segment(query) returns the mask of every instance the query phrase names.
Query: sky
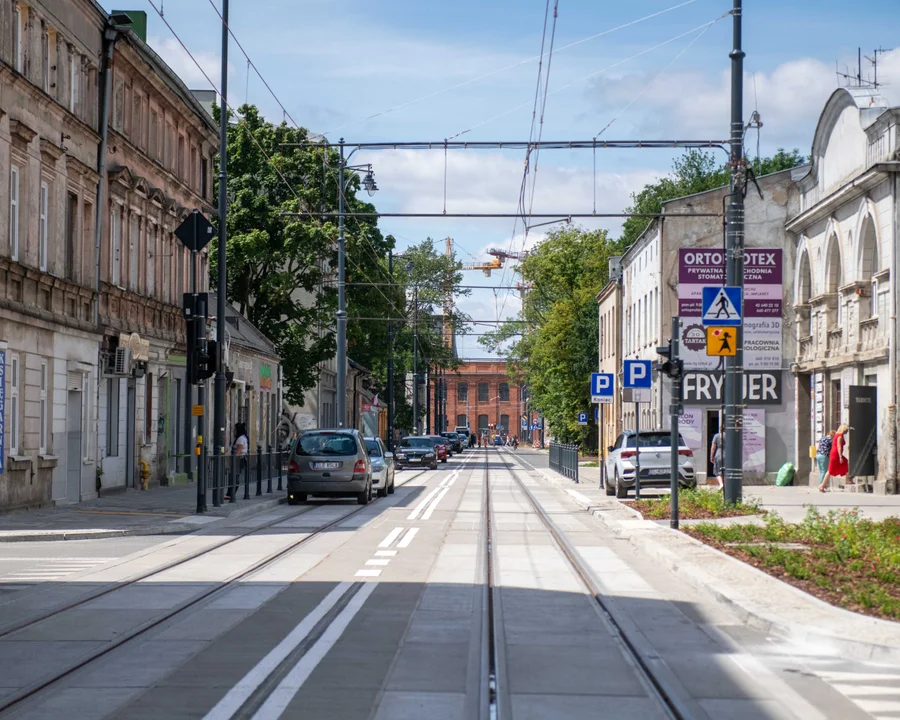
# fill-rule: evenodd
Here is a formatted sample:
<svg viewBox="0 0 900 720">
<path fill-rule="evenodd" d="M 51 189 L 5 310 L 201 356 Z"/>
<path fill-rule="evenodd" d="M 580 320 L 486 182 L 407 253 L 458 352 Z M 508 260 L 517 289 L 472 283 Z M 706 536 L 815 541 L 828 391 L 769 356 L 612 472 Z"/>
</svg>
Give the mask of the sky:
<svg viewBox="0 0 900 720">
<path fill-rule="evenodd" d="M 588 140 L 597 135 L 610 140 L 662 139 L 721 140 L 728 137 L 731 39 L 731 0 L 633 0 L 629 3 L 559 0 L 552 56 L 549 52 L 554 0 L 544 34 L 546 0 L 457 0 L 451 4 L 404 0 L 230 0 L 230 28 L 279 100 L 274 99 L 232 39 L 229 51 L 229 104 L 256 103 L 270 120 L 282 120 L 281 101 L 293 121 L 336 142 L 442 141 L 448 138 L 477 141 L 526 141 L 531 133 L 542 40 L 545 44 L 541 71 L 548 88 L 537 109 L 535 130 L 545 140 Z M 831 0 L 756 0 L 744 2 L 745 118 L 756 108 L 764 121 L 758 141 L 762 156 L 784 147 L 808 154 L 815 125 L 827 98 L 840 85 L 834 69 L 856 68 L 857 47 L 870 56 L 875 48 L 890 49 L 900 30 L 896 0 L 868 0 L 853 4 Z M 443 212 L 447 212 L 516 213 L 524 169 L 525 151 L 489 150 L 434 151 L 382 150 L 356 152 L 352 163 L 372 163 L 379 190 L 373 201 L 381 212 Z M 533 202 L 529 184 L 529 205 L 534 213 L 619 213 L 627 207 L 631 194 L 670 170 L 674 150 L 550 150 L 532 158 Z M 221 0 L 134 0 L 125 7 L 148 12 L 148 42 L 192 89 L 220 86 Z M 520 251 L 539 242 L 547 226 L 525 231 L 514 219 L 382 218 L 379 227 L 397 238 L 399 249 L 428 237 L 438 240 L 450 236 L 462 262 L 488 261 L 487 248 Z M 459 300 L 459 308 L 478 320 L 493 320 L 515 314 L 520 306 L 515 291 L 485 288 Z M 878 66 L 885 93 L 900 105 L 900 50 L 887 54 Z M 488 278 L 478 271 L 465 273 L 464 283 L 508 287 L 517 281 L 509 265 Z M 622 220 L 591 218 L 573 221 L 589 229 L 604 228 L 615 238 Z M 485 357 L 474 335 L 457 338 L 460 357 Z M 756 154 L 756 132 L 748 136 L 748 152 Z M 124 6 L 101 0 L 107 11 Z"/>
</svg>

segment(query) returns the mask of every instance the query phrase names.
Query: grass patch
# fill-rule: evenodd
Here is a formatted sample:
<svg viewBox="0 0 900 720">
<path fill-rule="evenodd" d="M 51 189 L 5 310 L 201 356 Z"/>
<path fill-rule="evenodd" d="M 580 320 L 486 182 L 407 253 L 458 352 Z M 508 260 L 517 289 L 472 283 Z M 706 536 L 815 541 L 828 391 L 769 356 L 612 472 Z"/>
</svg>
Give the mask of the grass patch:
<svg viewBox="0 0 900 720">
<path fill-rule="evenodd" d="M 890 518 L 878 523 L 861 518 L 857 510 L 832 510 L 824 514 L 808 506 L 806 517 L 798 524 L 785 523 L 777 514 L 767 514 L 764 525 L 732 525 L 727 527 L 704 523 L 683 528 L 684 532 L 834 605 L 865 614 L 900 621 L 900 518 Z M 803 547 L 796 549 L 782 547 L 782 543 L 798 543 Z"/>
<path fill-rule="evenodd" d="M 590 462 L 580 463 L 580 467 L 584 467 L 591 468 L 599 467 L 599 463 L 596 461 L 588 461 Z"/>
<path fill-rule="evenodd" d="M 717 490 L 698 489 L 679 489 L 679 516 L 685 519 L 710 519 L 760 514 L 764 512 L 757 501 L 733 504 L 726 504 L 722 492 Z M 630 506 L 641 513 L 645 519 L 666 519 L 670 517 L 670 495 L 666 494 L 658 498 L 635 500 Z"/>
</svg>

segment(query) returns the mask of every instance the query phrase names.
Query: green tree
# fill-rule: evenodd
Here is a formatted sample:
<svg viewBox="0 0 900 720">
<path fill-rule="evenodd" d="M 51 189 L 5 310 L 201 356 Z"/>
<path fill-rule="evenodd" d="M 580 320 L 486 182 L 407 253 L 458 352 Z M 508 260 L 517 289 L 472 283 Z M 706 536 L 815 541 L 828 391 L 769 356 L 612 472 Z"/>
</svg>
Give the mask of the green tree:
<svg viewBox="0 0 900 720">
<path fill-rule="evenodd" d="M 608 259 L 616 251 L 605 230 L 588 231 L 580 228 L 566 228 L 552 231 L 523 262 L 519 269 L 524 282 L 533 288 L 526 295 L 522 318 L 505 323 L 479 340 L 490 352 L 499 352 L 508 358 L 510 376 L 518 382 L 527 382 L 534 402 L 551 425 L 554 435 L 566 442 L 577 442 L 587 447 L 596 447 L 596 433 L 593 426 L 578 426 L 577 413 L 591 408 L 588 378 L 596 370 L 597 342 L 596 296 L 608 281 Z"/>
</svg>

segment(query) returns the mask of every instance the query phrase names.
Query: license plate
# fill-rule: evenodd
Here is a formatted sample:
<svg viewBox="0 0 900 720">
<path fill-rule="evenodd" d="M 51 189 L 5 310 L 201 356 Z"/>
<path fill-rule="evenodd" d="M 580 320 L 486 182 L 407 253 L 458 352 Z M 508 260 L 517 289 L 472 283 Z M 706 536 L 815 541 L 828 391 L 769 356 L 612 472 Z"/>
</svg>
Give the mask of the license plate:
<svg viewBox="0 0 900 720">
<path fill-rule="evenodd" d="M 414 463 L 421 462 L 421 458 L 418 458 L 410 457 L 409 460 L 410 463 Z"/>
<path fill-rule="evenodd" d="M 320 470 L 333 469 L 337 469 L 341 467 L 341 463 L 337 462 L 313 462 L 313 469 Z"/>
<path fill-rule="evenodd" d="M 665 468 L 663 469 L 652 469 L 648 470 L 648 475 L 653 476 L 665 476 L 670 474 L 670 469 Z"/>
</svg>

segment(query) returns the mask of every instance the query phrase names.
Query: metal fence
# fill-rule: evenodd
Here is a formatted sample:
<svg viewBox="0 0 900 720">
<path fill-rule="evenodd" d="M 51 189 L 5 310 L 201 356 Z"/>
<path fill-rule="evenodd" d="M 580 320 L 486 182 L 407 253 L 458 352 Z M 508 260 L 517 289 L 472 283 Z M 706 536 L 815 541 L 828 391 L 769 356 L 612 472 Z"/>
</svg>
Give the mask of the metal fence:
<svg viewBox="0 0 900 720">
<path fill-rule="evenodd" d="M 579 482 L 578 445 L 559 444 L 551 442 L 549 446 L 549 460 L 550 468 L 570 479 Z"/>
<path fill-rule="evenodd" d="M 220 506 L 223 502 L 234 503 L 241 499 L 248 500 L 252 496 L 258 496 L 275 492 L 283 492 L 287 473 L 287 465 L 290 453 L 286 451 L 271 450 L 265 453 L 258 446 L 256 454 L 236 455 L 226 455 L 219 458 L 207 454 L 207 493 L 214 507 Z M 223 473 L 217 476 L 215 469 L 215 462 L 221 462 L 225 465 Z"/>
</svg>

